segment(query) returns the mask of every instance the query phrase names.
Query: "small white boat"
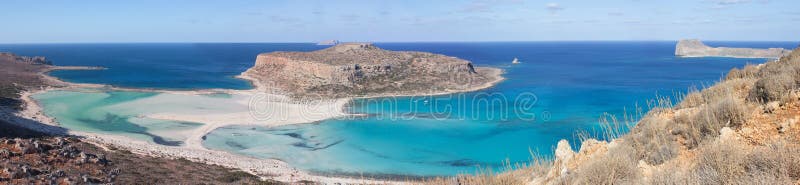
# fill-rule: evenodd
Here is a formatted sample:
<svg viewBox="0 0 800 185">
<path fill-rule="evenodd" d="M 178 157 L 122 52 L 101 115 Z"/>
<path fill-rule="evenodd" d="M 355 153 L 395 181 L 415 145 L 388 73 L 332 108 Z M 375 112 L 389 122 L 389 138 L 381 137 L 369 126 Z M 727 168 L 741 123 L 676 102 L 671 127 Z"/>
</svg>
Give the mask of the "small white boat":
<svg viewBox="0 0 800 185">
<path fill-rule="evenodd" d="M 519 58 L 514 58 L 512 62 L 512 64 L 519 64 L 520 63 L 518 59 Z"/>
</svg>

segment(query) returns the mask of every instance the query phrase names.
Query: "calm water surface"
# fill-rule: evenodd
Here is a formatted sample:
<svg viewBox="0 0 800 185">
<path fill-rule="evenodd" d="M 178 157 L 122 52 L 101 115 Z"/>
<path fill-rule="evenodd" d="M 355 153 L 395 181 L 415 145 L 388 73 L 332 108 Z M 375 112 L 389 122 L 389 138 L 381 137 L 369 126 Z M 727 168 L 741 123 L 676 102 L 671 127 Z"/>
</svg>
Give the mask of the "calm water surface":
<svg viewBox="0 0 800 185">
<path fill-rule="evenodd" d="M 365 113 L 366 117 L 334 119 L 315 123 L 276 127 L 232 126 L 218 129 L 209 134 L 203 145 L 209 148 L 264 158 L 277 158 L 303 169 L 321 173 L 415 175 L 451 175 L 462 172 L 473 172 L 477 167 L 498 166 L 505 160 L 519 162 L 528 160 L 532 152 L 545 156 L 551 156 L 554 144 L 562 138 L 575 142 L 575 134 L 582 130 L 598 129 L 598 120 L 603 113 L 620 114 L 658 96 L 669 96 L 686 91 L 691 86 L 702 87 L 720 79 L 729 69 L 751 63 L 764 63 L 765 59 L 698 58 L 678 58 L 673 56 L 675 42 L 512 42 L 508 43 L 377 43 L 379 47 L 391 50 L 410 50 L 434 52 L 471 60 L 478 66 L 490 66 L 504 69 L 506 80 L 494 87 L 477 92 L 445 96 L 363 99 L 354 101 L 347 109 L 352 112 Z M 9 51 L 24 55 L 44 55 L 59 65 L 88 65 L 109 67 L 103 71 L 56 71 L 51 75 L 75 82 L 99 83 L 138 88 L 198 89 L 212 88 L 249 89 L 249 83 L 232 77 L 251 67 L 258 53 L 278 50 L 307 51 L 325 48 L 311 44 L 60 44 L 56 45 L 0 45 L 0 51 Z M 181 136 L 164 130 L 180 125 L 192 129 L 194 124 L 167 122 L 162 124 L 173 126 L 156 127 L 153 120 L 137 120 L 137 115 L 147 111 L 135 109 L 136 102 L 158 95 L 117 92 L 104 92 L 97 94 L 82 92 L 57 92 L 36 97 L 45 105 L 46 112 L 60 121 L 66 120 L 80 126 L 70 128 L 90 131 L 121 134 L 154 141 L 157 136 L 167 141 L 180 140 Z M 797 43 L 781 42 L 708 42 L 712 46 L 793 48 Z M 116 104 L 127 109 L 99 109 Z M 523 64 L 510 65 L 516 56 Z M 482 104 L 481 100 L 503 100 Z M 101 112 L 82 111 L 90 109 Z"/>
</svg>

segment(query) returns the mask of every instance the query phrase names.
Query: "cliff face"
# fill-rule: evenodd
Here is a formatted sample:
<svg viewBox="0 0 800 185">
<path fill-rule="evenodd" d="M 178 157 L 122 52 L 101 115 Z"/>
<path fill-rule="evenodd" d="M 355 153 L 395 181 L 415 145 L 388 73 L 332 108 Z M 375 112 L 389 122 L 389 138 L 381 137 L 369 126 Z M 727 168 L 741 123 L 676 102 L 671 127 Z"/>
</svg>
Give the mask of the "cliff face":
<svg viewBox="0 0 800 185">
<path fill-rule="evenodd" d="M 487 86 L 501 79 L 499 69 L 489 68 L 476 68 L 468 61 L 443 55 L 421 52 L 400 52 L 384 50 L 367 43 L 345 43 L 321 50 L 310 52 L 278 52 L 266 53 L 258 55 L 254 66 L 241 75 L 254 80 L 265 87 L 271 87 L 295 95 L 318 95 L 328 97 L 340 97 L 372 95 L 435 93 L 473 89 L 482 86 Z"/>
<path fill-rule="evenodd" d="M 676 46 L 675 53 L 676 56 L 691 57 L 723 57 L 746 58 L 779 58 L 782 56 L 786 55 L 791 51 L 780 48 L 759 49 L 747 48 L 739 48 L 717 47 L 710 47 L 704 44 L 699 40 L 693 39 L 688 40 L 680 40 Z"/>
</svg>

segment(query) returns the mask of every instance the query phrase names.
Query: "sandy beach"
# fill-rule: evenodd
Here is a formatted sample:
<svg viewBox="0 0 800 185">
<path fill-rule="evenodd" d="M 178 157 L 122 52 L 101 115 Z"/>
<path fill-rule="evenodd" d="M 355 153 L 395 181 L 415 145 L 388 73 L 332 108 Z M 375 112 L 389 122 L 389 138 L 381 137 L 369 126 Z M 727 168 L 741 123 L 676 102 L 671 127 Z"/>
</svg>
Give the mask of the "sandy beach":
<svg viewBox="0 0 800 185">
<path fill-rule="evenodd" d="M 342 177 L 330 177 L 311 174 L 292 167 L 286 163 L 276 159 L 260 159 L 218 151 L 210 150 L 202 146 L 203 136 L 217 128 L 232 125 L 257 125 L 266 127 L 312 122 L 349 115 L 343 109 L 351 99 L 345 98 L 327 100 L 297 101 L 285 95 L 263 93 L 270 89 L 246 76 L 237 76 L 253 83 L 254 89 L 246 90 L 213 89 L 189 91 L 179 91 L 148 89 L 139 89 L 119 88 L 98 84 L 82 84 L 65 82 L 45 74 L 49 70 L 83 70 L 91 68 L 73 67 L 55 67 L 40 74 L 49 80 L 64 87 L 49 88 L 32 91 L 27 91 L 22 94 L 22 99 L 26 104 L 25 109 L 16 115 L 29 121 L 16 120 L 11 122 L 18 123 L 25 127 L 55 134 L 64 134 L 65 129 L 61 128 L 56 120 L 45 115 L 41 106 L 31 96 L 35 94 L 53 90 L 66 90 L 80 88 L 102 88 L 111 90 L 134 91 L 144 91 L 183 95 L 193 95 L 197 96 L 213 93 L 226 93 L 239 97 L 232 99 L 230 103 L 248 107 L 248 109 L 230 112 L 197 114 L 191 113 L 156 113 L 141 116 L 157 119 L 203 123 L 202 127 L 189 131 L 184 146 L 166 146 L 144 141 L 131 139 L 123 136 L 93 133 L 71 130 L 67 130 L 66 134 L 85 137 L 88 142 L 93 142 L 100 146 L 111 146 L 144 155 L 171 158 L 183 158 L 193 161 L 219 165 L 238 169 L 264 177 L 286 182 L 295 182 L 303 180 L 319 182 L 328 184 L 339 183 L 366 183 L 389 184 L 404 184 L 397 181 L 370 180 Z M 435 92 L 424 94 L 387 94 L 380 97 L 403 96 L 424 96 L 439 95 L 478 90 L 488 88 L 503 80 L 501 76 L 493 81 L 484 85 L 462 90 Z M 490 75 L 501 75 L 502 70 L 497 69 L 491 71 Z M 31 123 L 31 121 L 39 122 L 47 125 Z"/>
<path fill-rule="evenodd" d="M 218 151 L 210 150 L 201 146 L 202 136 L 215 129 L 235 123 L 237 124 L 271 126 L 312 122 L 347 115 L 342 109 L 350 99 L 339 99 L 327 101 L 303 102 L 292 101 L 287 96 L 260 93 L 257 89 L 249 90 L 232 90 L 214 89 L 191 91 L 176 91 L 118 88 L 100 84 L 87 84 L 66 82 L 45 74 L 53 70 L 90 70 L 96 68 L 88 67 L 54 67 L 41 73 L 48 81 L 59 86 L 28 91 L 21 93 L 21 100 L 25 102 L 24 110 L 16 112 L 12 110 L 2 109 L 0 118 L 23 127 L 57 135 L 72 135 L 83 137 L 85 141 L 93 143 L 103 148 L 112 147 L 130 151 L 137 154 L 175 159 L 184 158 L 192 161 L 218 165 L 242 170 L 263 177 L 285 182 L 310 181 L 319 182 L 327 184 L 346 183 L 403 184 L 403 182 L 314 175 L 292 167 L 284 162 L 274 159 L 260 159 Z M 266 111 L 272 111 L 289 112 L 288 116 L 270 118 L 254 117 L 249 111 L 219 114 L 210 114 L 201 116 L 185 114 L 162 114 L 144 115 L 151 118 L 205 123 L 202 127 L 192 131 L 184 146 L 166 146 L 116 135 L 101 134 L 69 130 L 60 127 L 57 120 L 46 115 L 38 102 L 31 97 L 36 94 L 54 90 L 68 90 L 81 88 L 105 88 L 111 90 L 123 90 L 146 91 L 187 95 L 198 95 L 223 92 L 237 95 L 267 97 L 265 101 L 255 102 L 255 106 L 264 107 Z M 253 101 L 237 101 L 237 103 L 250 106 Z"/>
</svg>

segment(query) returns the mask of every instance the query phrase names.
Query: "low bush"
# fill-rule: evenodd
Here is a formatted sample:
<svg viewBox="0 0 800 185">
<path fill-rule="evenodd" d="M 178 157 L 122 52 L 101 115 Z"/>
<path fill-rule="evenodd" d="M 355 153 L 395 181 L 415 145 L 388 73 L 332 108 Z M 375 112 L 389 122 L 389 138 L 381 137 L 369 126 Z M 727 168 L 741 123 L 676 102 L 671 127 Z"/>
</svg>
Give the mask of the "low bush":
<svg viewBox="0 0 800 185">
<path fill-rule="evenodd" d="M 776 182 L 770 184 L 790 184 L 800 179 L 800 151 L 800 146 L 781 143 L 777 143 L 766 146 L 758 147 L 751 152 L 747 157 L 744 163 L 747 174 L 745 181 L 754 183 L 769 182 Z"/>
<path fill-rule="evenodd" d="M 670 132 L 670 128 L 676 125 L 673 121 L 652 117 L 646 117 L 640 121 L 636 127 L 627 135 L 623 137 L 624 143 L 630 145 L 636 153 L 636 158 L 644 160 L 649 164 L 654 165 L 660 164 L 677 156 L 679 148 L 675 136 Z"/>
<path fill-rule="evenodd" d="M 701 93 L 697 91 L 690 91 L 690 92 L 683 96 L 683 97 L 682 101 L 678 104 L 677 108 L 687 108 L 696 107 L 706 103 Z"/>
<path fill-rule="evenodd" d="M 749 116 L 748 108 L 746 104 L 737 100 L 732 97 L 728 97 L 701 109 L 688 124 L 695 124 L 692 128 L 700 129 L 699 132 L 704 136 L 717 136 L 720 129 L 724 127 L 730 127 L 734 128 L 740 126 L 745 123 L 745 122 Z"/>
<path fill-rule="evenodd" d="M 610 149 L 606 155 L 598 156 L 595 158 L 578 167 L 574 174 L 570 175 L 565 183 L 572 184 L 636 184 L 639 179 L 639 171 L 637 164 L 635 149 L 626 145 L 618 145 L 618 146 Z"/>
<path fill-rule="evenodd" d="M 763 78 L 757 81 L 754 86 L 751 90 L 747 98 L 749 101 L 765 103 L 772 101 L 780 100 L 785 96 L 793 89 L 797 88 L 797 81 L 793 74 L 787 73 L 777 73 L 779 74 L 770 75 Z"/>
<path fill-rule="evenodd" d="M 746 64 L 742 69 L 734 68 L 730 70 L 727 74 L 725 79 L 728 80 L 740 79 L 745 78 L 753 78 L 757 77 L 759 70 L 758 66 L 750 64 Z"/>
</svg>

